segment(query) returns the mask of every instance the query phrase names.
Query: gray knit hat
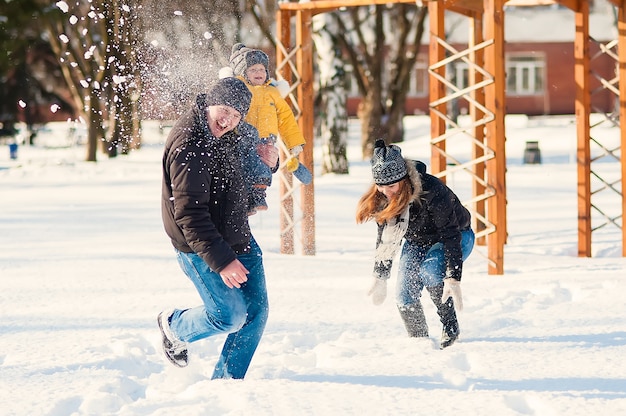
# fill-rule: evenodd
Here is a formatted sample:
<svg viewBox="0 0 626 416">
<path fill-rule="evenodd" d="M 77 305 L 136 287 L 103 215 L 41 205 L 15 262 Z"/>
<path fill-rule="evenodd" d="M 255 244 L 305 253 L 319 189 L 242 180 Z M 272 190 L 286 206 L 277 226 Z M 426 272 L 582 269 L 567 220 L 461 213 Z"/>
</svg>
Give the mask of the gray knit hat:
<svg viewBox="0 0 626 416">
<path fill-rule="evenodd" d="M 238 111 L 244 118 L 248 112 L 252 95 L 250 91 L 247 87 L 244 82 L 236 78 L 228 77 L 219 80 L 212 86 L 204 97 L 200 96 L 196 99 L 199 107 L 206 107 L 214 105 L 223 105 L 231 107 Z"/>
<path fill-rule="evenodd" d="M 232 48 L 229 64 L 235 76 L 244 76 L 247 69 L 251 66 L 257 64 L 261 64 L 265 67 L 268 80 L 269 78 L 269 58 L 267 54 L 261 50 L 248 48 L 243 43 L 237 43 Z"/>
<path fill-rule="evenodd" d="M 401 149 L 395 145 L 386 146 L 383 139 L 378 139 L 375 144 L 373 156 L 371 160 L 373 178 L 376 185 L 390 185 L 400 181 L 408 175 L 406 163 L 401 153 Z"/>
</svg>

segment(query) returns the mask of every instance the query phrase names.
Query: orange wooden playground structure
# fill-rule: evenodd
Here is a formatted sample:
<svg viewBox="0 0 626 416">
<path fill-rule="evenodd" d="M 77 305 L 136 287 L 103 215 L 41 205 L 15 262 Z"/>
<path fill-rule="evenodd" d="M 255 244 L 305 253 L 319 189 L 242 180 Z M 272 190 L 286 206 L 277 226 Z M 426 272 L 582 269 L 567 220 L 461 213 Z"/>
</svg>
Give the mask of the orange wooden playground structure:
<svg viewBox="0 0 626 416">
<path fill-rule="evenodd" d="M 472 199 L 464 202 L 472 212 L 478 244 L 487 246 L 488 274 L 504 274 L 504 248 L 507 238 L 505 124 L 505 88 L 506 80 L 504 56 L 505 6 L 523 5 L 528 7 L 557 3 L 572 10 L 575 15 L 575 63 L 574 68 L 576 91 L 575 110 L 577 134 L 578 257 L 591 257 L 592 233 L 606 225 L 618 226 L 622 233 L 622 255 L 626 257 L 626 231 L 623 226 L 623 216 L 626 206 L 622 181 L 626 174 L 626 161 L 620 153 L 626 142 L 626 103 L 626 82 L 618 82 L 626 77 L 626 0 L 609 0 L 618 9 L 617 28 L 618 38 L 600 46 L 600 50 L 615 60 L 616 72 L 614 79 L 599 79 L 593 70 L 593 57 L 589 53 L 589 44 L 594 41 L 589 34 L 590 15 L 589 2 L 585 0 L 416 0 L 428 7 L 430 28 L 429 67 L 429 92 L 431 128 L 431 171 L 444 180 L 453 172 L 462 172 L 470 176 L 472 181 Z M 290 82 L 292 88 L 291 101 L 307 143 L 299 160 L 313 172 L 313 141 L 314 115 L 312 17 L 317 14 L 348 7 L 395 3 L 415 3 L 415 0 L 384 1 L 380 0 L 313 0 L 301 3 L 281 2 L 277 17 L 277 74 Z M 604 146 L 600 137 L 594 137 L 590 116 L 593 111 L 590 98 L 598 86 L 613 93 L 620 104 L 615 114 L 605 114 L 606 118 L 620 128 L 620 145 L 617 149 Z M 294 254 L 294 228 L 298 225 L 294 218 L 294 194 L 297 190 L 289 175 L 280 175 L 281 213 L 281 253 Z M 314 183 L 300 187 L 302 252 L 306 255 L 315 255 Z M 445 41 L 445 12 L 459 13 L 469 19 L 469 41 L 466 50 L 456 50 Z M 621 177 L 617 181 L 604 178 L 593 169 L 595 160 L 591 153 L 591 142 L 621 163 Z M 447 115 L 446 106 L 452 100 L 461 97 L 470 103 L 470 126 L 459 126 Z M 446 78 L 446 65 L 455 59 L 469 65 L 470 84 L 461 89 Z M 595 198 L 602 192 L 616 193 L 621 201 L 621 215 L 608 216 Z M 471 141 L 472 158 L 462 163 L 446 148 L 458 140 Z M 592 212 L 601 221 L 592 226 Z"/>
</svg>

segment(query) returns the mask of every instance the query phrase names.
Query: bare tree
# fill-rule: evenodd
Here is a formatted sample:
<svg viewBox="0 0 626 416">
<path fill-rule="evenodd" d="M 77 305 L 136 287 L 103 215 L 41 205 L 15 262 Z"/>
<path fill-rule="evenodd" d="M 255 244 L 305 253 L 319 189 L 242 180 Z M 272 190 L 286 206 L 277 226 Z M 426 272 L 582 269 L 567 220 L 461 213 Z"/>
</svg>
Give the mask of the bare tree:
<svg viewBox="0 0 626 416">
<path fill-rule="evenodd" d="M 318 114 L 323 153 L 322 168 L 322 174 L 329 173 L 345 174 L 349 173 L 349 167 L 347 155 L 347 142 L 348 116 L 346 102 L 347 94 L 346 87 L 346 73 L 341 55 L 341 50 L 337 45 L 336 35 L 337 31 L 337 26 L 331 15 L 324 13 L 313 17 L 313 38 L 316 48 L 317 65 L 319 77 L 318 101 L 317 105 L 320 110 Z"/>
<path fill-rule="evenodd" d="M 87 161 L 96 161 L 97 144 L 105 139 L 105 110 L 104 101 L 106 94 L 104 87 L 104 82 L 106 71 L 106 47 L 108 39 L 105 16 L 103 9 L 104 0 L 90 2 L 80 1 L 70 4 L 63 2 L 56 3 L 60 9 L 52 9 L 47 14 L 44 22 L 48 35 L 48 40 L 52 48 L 61 61 L 61 68 L 66 82 L 71 92 L 76 106 L 80 111 L 88 124 Z"/>
<path fill-rule="evenodd" d="M 402 120 L 405 115 L 405 102 L 424 30 L 424 24 L 427 13 L 427 7 L 408 4 L 395 4 L 391 5 L 364 6 L 332 13 L 339 28 L 337 39 L 353 68 L 353 75 L 361 96 L 361 101 L 358 112 L 362 127 L 362 151 L 364 159 L 371 157 L 375 140 L 381 137 L 388 142 L 398 142 L 403 140 L 404 131 Z"/>
<path fill-rule="evenodd" d="M 200 2 L 159 2 L 152 0 L 62 0 L 53 4 L 42 0 L 24 0 L 15 10 L 24 9 L 24 18 L 28 20 L 36 12 L 40 29 L 59 62 L 60 72 L 70 92 L 69 101 L 88 126 L 87 160 L 95 162 L 99 143 L 109 156 L 116 156 L 119 149 L 124 153 L 140 146 L 140 116 L 176 117 L 192 96 L 206 89 L 208 83 L 217 78 L 218 69 L 227 64 L 232 45 L 237 41 L 253 39 L 256 47 L 271 45 L 274 41 L 271 29 L 277 4 L 273 2 L 264 2 L 232 0 L 211 0 Z"/>
<path fill-rule="evenodd" d="M 105 84 L 110 95 L 106 102 L 108 108 L 109 120 L 108 124 L 111 128 L 111 133 L 106 142 L 106 150 L 111 158 L 116 156 L 119 148 L 126 155 L 130 150 L 139 148 L 141 142 L 140 131 L 139 97 L 141 92 L 141 79 L 138 67 L 137 51 L 140 47 L 138 14 L 136 13 L 138 0 L 112 0 L 104 4 L 107 34 L 109 35 L 109 43 L 106 47 L 107 58 L 106 63 L 107 67 Z"/>
<path fill-rule="evenodd" d="M 98 144 L 102 144 L 104 152 L 113 157 L 117 155 L 119 146 L 124 154 L 140 145 L 140 129 L 138 102 L 141 80 L 138 74 L 135 49 L 139 46 L 134 26 L 138 0 L 80 0 L 69 3 L 60 1 L 46 13 L 44 21 L 49 43 L 60 61 L 64 78 L 71 92 L 76 107 L 88 124 L 87 161 L 96 161 Z M 110 133 L 107 137 L 107 126 Z"/>
</svg>

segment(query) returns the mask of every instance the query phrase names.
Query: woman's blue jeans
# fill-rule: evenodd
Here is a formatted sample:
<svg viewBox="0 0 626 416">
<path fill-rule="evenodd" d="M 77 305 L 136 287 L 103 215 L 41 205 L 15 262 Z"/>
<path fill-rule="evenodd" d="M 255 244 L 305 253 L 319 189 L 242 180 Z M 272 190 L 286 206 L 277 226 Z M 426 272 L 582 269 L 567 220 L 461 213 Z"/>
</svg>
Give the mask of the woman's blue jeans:
<svg viewBox="0 0 626 416">
<path fill-rule="evenodd" d="M 434 287 L 442 284 L 445 277 L 446 268 L 445 257 L 442 243 L 437 243 L 430 247 L 419 246 L 406 241 L 403 246 L 400 258 L 396 294 L 396 301 L 399 306 L 406 306 L 420 302 L 421 293 L 424 287 Z M 462 260 L 465 261 L 474 247 L 475 237 L 474 231 L 470 229 L 461 232 L 461 242 Z"/>
<path fill-rule="evenodd" d="M 253 237 L 250 243 L 251 249 L 249 253 L 238 256 L 238 260 L 249 270 L 248 279 L 240 288 L 228 288 L 224 283 L 219 273 L 213 271 L 199 255 L 177 251 L 179 265 L 195 286 L 203 302 L 202 306 L 184 310 L 175 310 L 171 318 L 171 329 L 178 338 L 186 342 L 192 342 L 218 334 L 229 333 L 227 337 L 213 374 L 212 379 L 231 378 L 240 379 L 244 377 L 261 338 L 267 321 L 269 309 L 264 270 L 262 260 L 262 251 Z"/>
</svg>

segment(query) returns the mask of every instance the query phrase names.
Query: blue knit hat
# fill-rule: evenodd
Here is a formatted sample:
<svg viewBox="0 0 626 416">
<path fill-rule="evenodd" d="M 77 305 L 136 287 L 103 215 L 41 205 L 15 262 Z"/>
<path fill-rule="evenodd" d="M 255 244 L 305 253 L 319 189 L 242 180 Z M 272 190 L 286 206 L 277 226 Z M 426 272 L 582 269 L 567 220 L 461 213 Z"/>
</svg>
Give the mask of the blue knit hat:
<svg viewBox="0 0 626 416">
<path fill-rule="evenodd" d="M 373 178 L 376 185 L 391 185 L 405 178 L 408 174 L 406 163 L 401 153 L 401 149 L 395 145 L 386 146 L 384 139 L 378 139 L 375 144 L 373 155 L 371 161 Z"/>
</svg>

